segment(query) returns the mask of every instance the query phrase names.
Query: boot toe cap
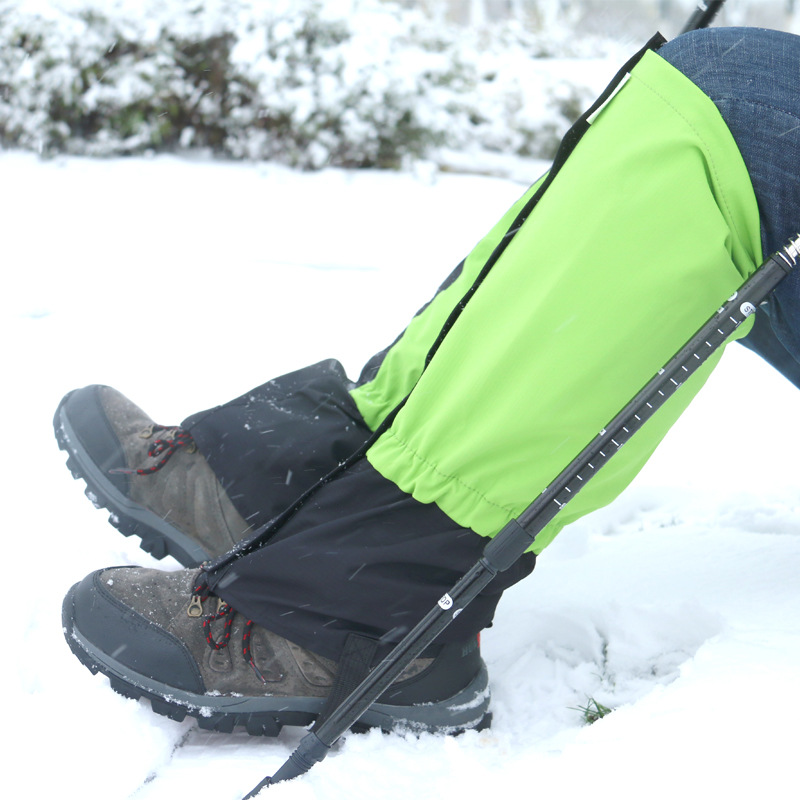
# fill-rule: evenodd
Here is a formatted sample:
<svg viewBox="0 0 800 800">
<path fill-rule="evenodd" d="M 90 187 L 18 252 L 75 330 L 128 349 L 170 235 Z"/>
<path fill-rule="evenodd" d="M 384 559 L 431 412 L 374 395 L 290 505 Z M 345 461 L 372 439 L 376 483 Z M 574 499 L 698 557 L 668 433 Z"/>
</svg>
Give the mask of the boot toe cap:
<svg viewBox="0 0 800 800">
<path fill-rule="evenodd" d="M 111 589 L 114 570 L 100 570 L 89 575 L 71 589 L 64 603 L 65 628 L 67 636 L 73 635 L 90 656 L 108 666 L 113 662 L 116 669 L 122 673 L 120 677 L 135 683 L 137 674 L 187 692 L 204 694 L 205 688 L 199 668 L 188 648 L 174 635 L 159 625 L 149 620 L 115 596 Z"/>
<path fill-rule="evenodd" d="M 125 495 L 129 494 L 126 453 L 108 416 L 103 401 L 104 394 L 113 390 L 103 385 L 91 385 L 70 392 L 62 400 L 55 414 L 54 425 L 58 436 L 66 437 L 68 451 L 79 460 L 82 471 L 90 470 L 94 479 L 109 482 Z"/>
</svg>

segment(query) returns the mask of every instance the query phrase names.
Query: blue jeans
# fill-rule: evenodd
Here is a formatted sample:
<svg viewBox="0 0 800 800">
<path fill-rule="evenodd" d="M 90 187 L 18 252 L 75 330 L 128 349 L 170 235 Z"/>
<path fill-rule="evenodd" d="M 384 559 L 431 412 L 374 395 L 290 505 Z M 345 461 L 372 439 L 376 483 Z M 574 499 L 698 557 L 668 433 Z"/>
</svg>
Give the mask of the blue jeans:
<svg viewBox="0 0 800 800">
<path fill-rule="evenodd" d="M 695 83 L 716 105 L 734 137 L 749 172 L 760 211 L 762 244 L 765 257 L 776 251 L 800 231 L 800 36 L 755 28 L 711 28 L 685 34 L 664 45 L 658 53 Z M 800 269 L 796 271 L 780 284 L 756 318 L 755 327 L 742 343 L 760 355 L 800 388 Z"/>
</svg>

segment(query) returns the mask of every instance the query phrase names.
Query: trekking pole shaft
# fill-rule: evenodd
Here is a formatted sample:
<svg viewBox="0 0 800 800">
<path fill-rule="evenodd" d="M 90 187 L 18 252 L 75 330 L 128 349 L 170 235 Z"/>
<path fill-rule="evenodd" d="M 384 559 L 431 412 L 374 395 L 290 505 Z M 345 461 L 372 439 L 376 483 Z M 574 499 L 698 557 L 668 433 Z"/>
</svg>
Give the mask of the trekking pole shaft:
<svg viewBox="0 0 800 800">
<path fill-rule="evenodd" d="M 800 239 L 799 235 L 783 249 L 772 255 L 615 417 L 578 455 L 517 519 L 510 521 L 485 547 L 481 558 L 331 714 L 317 730 L 306 735 L 290 758 L 273 777 L 264 779 L 245 799 L 255 797 L 262 788 L 302 775 L 326 756 L 330 748 L 363 714 L 399 676 L 436 638 L 497 574 L 509 568 L 531 547 L 537 535 L 630 438 L 708 358 L 759 305 L 800 260 Z"/>
<path fill-rule="evenodd" d="M 712 0 L 708 3 L 700 1 L 684 27 L 680 32 L 681 34 L 708 27 L 723 5 L 726 0 Z"/>
</svg>

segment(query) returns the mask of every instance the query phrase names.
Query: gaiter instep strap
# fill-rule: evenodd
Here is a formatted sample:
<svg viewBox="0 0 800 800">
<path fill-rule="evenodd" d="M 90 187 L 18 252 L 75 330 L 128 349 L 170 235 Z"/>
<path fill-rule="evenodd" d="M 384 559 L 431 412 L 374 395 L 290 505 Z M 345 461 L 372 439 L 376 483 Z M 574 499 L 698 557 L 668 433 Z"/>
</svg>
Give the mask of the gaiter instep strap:
<svg viewBox="0 0 800 800">
<path fill-rule="evenodd" d="M 362 635 L 351 633 L 347 638 L 339 662 L 339 666 L 335 680 L 322 711 L 311 730 L 314 730 L 326 720 L 332 711 L 338 707 L 367 676 L 374 662 L 375 655 L 379 646 L 379 641 Z"/>
</svg>

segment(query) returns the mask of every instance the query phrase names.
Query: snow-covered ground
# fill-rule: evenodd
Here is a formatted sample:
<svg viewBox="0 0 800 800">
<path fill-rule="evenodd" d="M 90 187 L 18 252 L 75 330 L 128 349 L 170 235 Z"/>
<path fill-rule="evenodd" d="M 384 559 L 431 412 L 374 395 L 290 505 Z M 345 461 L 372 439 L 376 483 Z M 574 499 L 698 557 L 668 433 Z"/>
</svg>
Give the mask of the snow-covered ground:
<svg viewBox="0 0 800 800">
<path fill-rule="evenodd" d="M 108 525 L 70 478 L 51 432 L 50 419 L 61 396 L 71 388 L 95 382 L 113 384 L 165 424 L 232 397 L 272 376 L 330 355 L 340 358 L 351 373 L 393 337 L 454 264 L 524 188 L 520 183 L 478 176 L 328 171 L 307 175 L 272 166 L 158 158 L 102 161 L 71 159 L 42 162 L 29 155 L 2 152 L 0 207 L 4 288 L 2 293 L 4 562 L 6 637 L 2 667 L 6 711 L 5 784 L 13 794 L 47 800 L 67 795 L 92 800 L 150 800 L 194 796 L 237 800 L 285 760 L 304 732 L 287 728 L 277 740 L 201 732 L 191 720 L 178 724 L 150 712 L 149 705 L 122 698 L 73 659 L 61 636 L 60 601 L 71 584 L 96 567 L 130 563 L 176 568 L 175 562 L 155 562 Z M 348 735 L 310 774 L 261 795 L 294 799 L 463 797 L 626 798 L 797 797 L 795 755 L 800 704 L 800 489 L 798 483 L 800 393 L 741 347 L 733 346 L 710 382 L 632 487 L 614 505 L 568 528 L 545 554 L 531 577 L 508 593 L 482 643 L 494 689 L 494 727 L 454 738 Z M 591 697 L 616 710 L 594 725 L 584 727 L 579 710 Z"/>
</svg>

